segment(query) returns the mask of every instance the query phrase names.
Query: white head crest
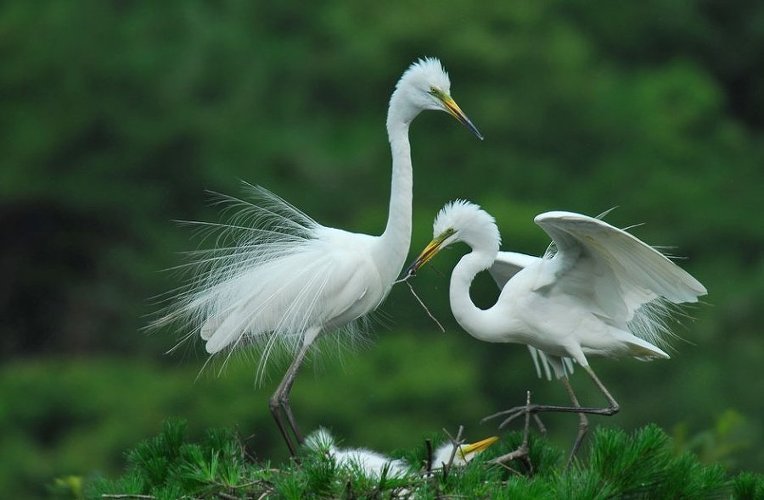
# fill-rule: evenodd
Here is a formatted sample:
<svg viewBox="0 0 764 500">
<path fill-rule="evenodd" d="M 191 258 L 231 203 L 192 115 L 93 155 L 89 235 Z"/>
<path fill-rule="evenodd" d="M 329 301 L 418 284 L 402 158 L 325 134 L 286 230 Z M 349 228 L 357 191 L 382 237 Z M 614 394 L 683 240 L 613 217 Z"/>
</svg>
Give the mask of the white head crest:
<svg viewBox="0 0 764 500">
<path fill-rule="evenodd" d="M 445 240 L 443 247 L 458 241 L 463 241 L 473 247 L 489 245 L 497 251 L 500 245 L 501 237 L 493 217 L 475 204 L 465 200 L 457 199 L 446 204 L 439 212 L 435 219 L 433 226 L 434 238 L 449 232 L 454 233 Z"/>
<path fill-rule="evenodd" d="M 450 91 L 450 80 L 448 74 L 439 59 L 431 57 L 426 57 L 418 60 L 411 64 L 401 77 L 395 88 L 401 88 L 405 86 L 410 86 L 429 90 L 432 86 L 448 95 Z"/>
</svg>

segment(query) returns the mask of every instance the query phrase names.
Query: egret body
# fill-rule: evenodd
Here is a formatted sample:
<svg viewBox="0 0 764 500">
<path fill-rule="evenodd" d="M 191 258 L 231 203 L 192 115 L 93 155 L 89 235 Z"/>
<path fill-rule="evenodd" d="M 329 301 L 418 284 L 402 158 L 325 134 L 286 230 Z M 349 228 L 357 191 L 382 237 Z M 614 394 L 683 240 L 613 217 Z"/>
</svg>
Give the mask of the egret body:
<svg viewBox="0 0 764 500">
<path fill-rule="evenodd" d="M 665 345 L 668 332 L 665 320 L 672 304 L 691 303 L 707 293 L 704 286 L 658 251 L 627 232 L 612 226 L 599 219 L 569 212 L 549 212 L 538 215 L 534 220 L 552 238 L 553 243 L 543 258 L 499 250 L 501 238 L 494 219 L 474 203 L 459 200 L 448 204 L 438 214 L 434 223 L 434 238 L 409 268 L 409 276 L 444 248 L 460 241 L 471 247 L 471 251 L 462 257 L 453 270 L 450 281 L 449 296 L 451 309 L 456 320 L 470 335 L 485 342 L 526 344 L 532 348 L 532 354 L 540 354 L 544 366 L 550 365 L 569 393 L 573 406 L 530 405 L 514 408 L 496 415 L 510 415 L 504 424 L 526 412 L 557 411 L 575 412 L 581 414 L 581 425 L 571 453 L 572 457 L 585 433 L 587 425 L 585 414 L 613 415 L 620 407 L 587 362 L 589 356 L 630 357 L 642 360 L 670 358 L 657 344 Z M 567 379 L 567 374 L 572 367 L 571 359 L 584 368 L 608 401 L 608 406 L 601 408 L 581 407 Z M 501 289 L 497 302 L 484 311 L 471 301 L 469 290 L 474 276 L 488 269 Z"/>
<path fill-rule="evenodd" d="M 217 248 L 197 253 L 191 265 L 196 274 L 156 325 L 182 320 L 192 336 L 201 336 L 210 355 L 229 353 L 248 344 L 261 350 L 258 380 L 262 377 L 268 357 L 276 347 L 287 350 L 294 358 L 269 402 L 271 411 L 292 455 L 303 440 L 289 403 L 289 396 L 295 377 L 311 346 L 319 335 L 343 329 L 352 335 L 355 322 L 377 308 L 388 294 L 404 263 L 410 246 L 413 177 L 408 130 L 413 119 L 424 110 L 446 111 L 482 140 L 479 132 L 451 97 L 449 78 L 438 59 L 426 58 L 413 63 L 398 81 L 389 103 L 387 129 L 392 155 L 392 177 L 388 219 L 384 232 L 379 236 L 356 233 L 321 225 L 287 202 L 263 188 L 246 185 L 254 201 L 223 197 L 235 212 L 229 221 L 221 224 L 195 223 L 218 233 Z"/>
</svg>

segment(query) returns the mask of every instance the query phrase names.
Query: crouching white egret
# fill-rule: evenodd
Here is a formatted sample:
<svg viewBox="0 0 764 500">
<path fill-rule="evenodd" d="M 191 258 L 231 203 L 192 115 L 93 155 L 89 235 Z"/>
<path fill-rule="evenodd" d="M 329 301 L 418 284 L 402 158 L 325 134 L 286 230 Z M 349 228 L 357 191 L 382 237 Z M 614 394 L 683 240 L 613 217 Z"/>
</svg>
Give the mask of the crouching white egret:
<svg viewBox="0 0 764 500">
<path fill-rule="evenodd" d="M 432 466 L 435 471 L 449 464 L 460 467 L 465 466 L 475 458 L 479 454 L 499 440 L 498 436 L 492 436 L 473 443 L 456 444 L 449 441 L 442 444 L 433 451 Z"/>
<path fill-rule="evenodd" d="M 331 434 L 325 428 L 320 428 L 309 435 L 305 441 L 305 446 L 313 452 L 325 453 L 331 457 L 339 467 L 348 468 L 357 468 L 367 477 L 377 479 L 381 477 L 384 470 L 387 470 L 386 476 L 399 478 L 407 475 L 420 473 L 418 465 L 408 463 L 401 459 L 395 459 L 365 448 L 339 448 Z M 458 445 L 454 451 L 454 443 L 447 442 L 438 447 L 433 453 L 432 469 L 438 469 L 449 463 L 455 466 L 465 466 L 479 454 L 499 440 L 494 436 L 473 443 Z"/>
<path fill-rule="evenodd" d="M 470 335 L 481 341 L 525 344 L 539 350 L 544 364 L 549 363 L 566 388 L 573 406 L 532 405 L 520 406 L 487 418 L 503 415 L 508 416 L 502 425 L 528 411 L 533 413 L 551 411 L 575 412 L 581 415 L 579 431 L 570 456 L 574 455 L 587 429 L 586 414 L 614 415 L 620 406 L 589 366 L 587 356 L 632 357 L 641 360 L 669 358 L 668 354 L 655 344 L 665 345 L 669 331 L 666 320 L 673 304 L 692 303 L 707 292 L 702 284 L 659 252 L 626 231 L 614 227 L 599 219 L 569 212 L 556 211 L 539 214 L 534 220 L 554 241 L 542 258 L 511 252 L 499 252 L 500 236 L 494 218 L 473 203 L 457 200 L 446 205 L 438 214 L 434 222 L 434 237 L 408 269 L 407 277 L 412 275 L 442 249 L 457 242 L 465 242 L 473 250 L 461 258 L 452 271 L 449 291 L 450 305 L 455 319 Z M 609 406 L 600 408 L 581 407 L 566 376 L 572 365 L 566 358 L 574 360 L 587 372 L 607 400 Z M 475 276 L 487 268 L 501 288 L 497 303 L 482 311 L 470 300 L 469 289 Z"/>
<path fill-rule="evenodd" d="M 217 248 L 197 253 L 190 265 L 196 276 L 174 297 L 173 303 L 154 326 L 181 321 L 190 332 L 187 338 L 200 334 L 209 354 L 228 353 L 247 344 L 261 349 L 258 380 L 262 379 L 266 363 L 274 348 L 284 348 L 294 358 L 268 404 L 278 427 L 292 454 L 303 440 L 289 404 L 289 394 L 297 373 L 314 341 L 322 334 L 343 329 L 353 335 L 355 322 L 378 307 L 387 295 L 404 264 L 410 244 L 413 176 L 408 132 L 411 121 L 423 110 L 446 111 L 482 140 L 480 133 L 450 96 L 450 80 L 439 60 L 428 57 L 413 63 L 400 78 L 390 99 L 387 118 L 387 129 L 392 155 L 392 181 L 387 225 L 381 236 L 366 235 L 323 226 L 287 202 L 263 188 L 246 185 L 253 202 L 223 197 L 235 211 L 227 223 L 195 223 L 218 233 Z"/>
<path fill-rule="evenodd" d="M 387 470 L 386 477 L 402 477 L 412 473 L 412 467 L 403 460 L 392 458 L 371 450 L 362 448 L 339 448 L 330 432 L 324 428 L 320 428 L 306 437 L 305 446 L 314 453 L 325 453 L 333 459 L 338 467 L 345 468 L 358 468 L 366 477 L 377 479 L 381 477 L 384 470 Z"/>
</svg>

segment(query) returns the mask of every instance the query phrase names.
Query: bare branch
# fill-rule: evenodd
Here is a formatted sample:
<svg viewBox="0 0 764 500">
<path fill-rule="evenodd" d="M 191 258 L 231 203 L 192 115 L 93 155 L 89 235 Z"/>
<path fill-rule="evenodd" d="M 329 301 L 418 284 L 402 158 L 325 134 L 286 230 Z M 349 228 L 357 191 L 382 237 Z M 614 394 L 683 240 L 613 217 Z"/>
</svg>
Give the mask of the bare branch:
<svg viewBox="0 0 764 500">
<path fill-rule="evenodd" d="M 100 498 L 119 499 L 133 499 L 148 500 L 152 500 L 157 497 L 151 495 L 135 494 L 102 494 Z"/>
<path fill-rule="evenodd" d="M 457 451 L 464 441 L 462 437 L 464 426 L 460 425 L 455 439 L 445 428 L 443 430 L 449 438 L 452 444 L 452 450 L 447 464 L 443 464 L 443 479 L 446 479 L 451 468 Z"/>
<path fill-rule="evenodd" d="M 516 450 L 501 456 L 495 458 L 488 463 L 493 464 L 498 464 L 514 472 L 517 472 L 506 464 L 511 461 L 517 459 L 521 460 L 528 468 L 530 475 L 533 475 L 533 468 L 529 456 L 529 448 L 528 443 L 530 419 L 531 414 L 530 410 L 531 402 L 531 392 L 527 390 L 526 399 L 525 424 L 524 423 L 523 439 L 520 445 Z"/>
</svg>

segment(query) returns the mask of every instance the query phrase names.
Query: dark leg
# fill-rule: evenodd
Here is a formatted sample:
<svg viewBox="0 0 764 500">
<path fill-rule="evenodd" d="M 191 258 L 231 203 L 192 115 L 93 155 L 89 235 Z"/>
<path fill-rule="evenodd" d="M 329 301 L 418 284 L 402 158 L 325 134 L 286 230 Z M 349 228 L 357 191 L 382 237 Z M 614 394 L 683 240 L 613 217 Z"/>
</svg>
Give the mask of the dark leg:
<svg viewBox="0 0 764 500">
<path fill-rule="evenodd" d="M 533 414 L 533 417 L 536 424 L 539 430 L 539 431 L 542 435 L 546 435 L 547 429 L 538 415 L 539 414 Z"/>
<path fill-rule="evenodd" d="M 566 468 L 569 467 L 583 439 L 588 431 L 588 419 L 585 413 L 579 413 L 579 428 L 578 433 L 571 450 L 566 464 Z M 560 379 L 565 387 L 574 406 L 581 407 L 566 375 L 565 376 Z"/>
<path fill-rule="evenodd" d="M 609 392 L 593 371 L 589 365 L 583 367 L 594 381 L 597 386 L 600 390 L 605 396 L 608 401 L 609 405 L 608 409 L 612 412 L 607 415 L 612 415 L 616 413 L 620 410 L 620 406 L 618 403 Z"/>
<path fill-rule="evenodd" d="M 295 421 L 289 402 L 289 395 L 297 373 L 305 358 L 307 352 L 311 343 L 306 343 L 301 347 L 269 402 L 269 407 L 280 432 L 286 443 L 292 456 L 296 456 L 297 446 L 303 443 L 303 438 Z M 287 424 L 291 431 L 294 441 L 287 430 Z"/>
<path fill-rule="evenodd" d="M 506 416 L 505 420 L 498 426 L 502 428 L 520 416 L 528 412 L 534 413 L 547 412 L 560 412 L 579 413 L 611 416 L 619 411 L 620 407 L 601 382 L 597 377 L 589 366 L 582 367 L 587 371 L 599 389 L 605 396 L 609 403 L 608 407 L 603 408 L 572 406 L 540 405 L 529 405 L 516 407 L 490 415 L 482 419 L 481 423 L 500 416 Z"/>
</svg>

